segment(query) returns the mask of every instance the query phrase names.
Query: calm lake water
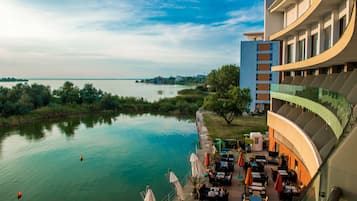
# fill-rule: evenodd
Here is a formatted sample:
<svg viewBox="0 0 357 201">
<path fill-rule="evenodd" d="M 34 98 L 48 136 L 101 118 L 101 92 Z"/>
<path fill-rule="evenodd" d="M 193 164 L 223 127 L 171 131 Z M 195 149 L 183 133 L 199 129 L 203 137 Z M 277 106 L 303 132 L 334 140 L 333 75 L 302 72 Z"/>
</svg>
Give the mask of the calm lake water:
<svg viewBox="0 0 357 201">
<path fill-rule="evenodd" d="M 193 122 L 180 121 L 175 118 L 171 118 L 147 115 L 135 116 L 120 115 L 115 117 L 94 117 L 76 118 L 64 121 L 52 123 L 50 122 L 25 126 L 18 129 L 0 131 L 0 200 L 8 201 L 17 200 L 17 191 L 23 191 L 23 201 L 49 201 L 53 200 L 70 201 L 111 201 L 115 200 L 130 201 L 141 200 L 139 192 L 145 190 L 146 185 L 150 185 L 159 201 L 169 192 L 173 190 L 166 177 L 167 171 L 169 167 L 181 178 L 188 174 L 190 167 L 188 159 L 190 153 L 194 151 L 197 140 L 196 128 Z M 84 161 L 80 162 L 79 157 L 82 153 Z"/>
<path fill-rule="evenodd" d="M 153 101 L 158 100 L 165 97 L 173 97 L 177 95 L 177 91 L 191 87 L 187 86 L 179 85 L 156 85 L 152 84 L 136 83 L 135 80 L 68 80 L 76 85 L 81 88 L 87 83 L 91 83 L 95 87 L 102 90 L 102 91 L 107 92 L 121 96 L 127 96 L 134 97 L 143 98 L 149 101 Z M 30 80 L 27 82 L 28 84 L 37 83 L 52 87 L 50 89 L 57 89 L 62 86 L 66 80 Z M 17 82 L 0 82 L 0 86 L 4 86 L 11 87 L 17 84 Z"/>
</svg>

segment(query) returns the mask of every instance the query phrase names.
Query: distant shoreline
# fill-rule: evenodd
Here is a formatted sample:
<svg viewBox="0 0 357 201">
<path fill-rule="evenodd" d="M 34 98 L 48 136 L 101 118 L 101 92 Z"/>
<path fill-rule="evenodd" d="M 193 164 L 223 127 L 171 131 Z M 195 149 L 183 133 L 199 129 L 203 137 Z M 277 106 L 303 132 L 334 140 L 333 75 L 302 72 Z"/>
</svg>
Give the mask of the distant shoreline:
<svg viewBox="0 0 357 201">
<path fill-rule="evenodd" d="M 132 80 L 134 81 L 140 79 L 144 79 L 142 78 L 29 78 L 29 80 L 66 80 L 64 81 L 71 80 Z"/>
<path fill-rule="evenodd" d="M 2 77 L 4 78 L 0 78 L 0 82 L 26 82 L 30 80 L 26 79 L 21 79 L 10 77 Z"/>
</svg>

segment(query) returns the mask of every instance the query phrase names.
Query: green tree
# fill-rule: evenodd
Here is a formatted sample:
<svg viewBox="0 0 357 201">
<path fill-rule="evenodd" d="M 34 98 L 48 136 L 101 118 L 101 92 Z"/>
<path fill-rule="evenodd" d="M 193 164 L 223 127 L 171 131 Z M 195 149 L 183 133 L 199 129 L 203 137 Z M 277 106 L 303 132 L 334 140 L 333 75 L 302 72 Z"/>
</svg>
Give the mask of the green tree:
<svg viewBox="0 0 357 201">
<path fill-rule="evenodd" d="M 207 79 L 207 83 L 209 86 L 210 91 L 218 93 L 226 93 L 231 85 L 235 86 L 239 86 L 239 80 L 240 68 L 235 65 L 232 64 L 228 65 L 224 65 L 220 68 L 217 70 L 213 70 L 208 74 Z"/>
<path fill-rule="evenodd" d="M 100 101 L 101 108 L 107 110 L 117 110 L 119 107 L 119 97 L 117 96 L 113 96 L 109 93 L 105 93 L 107 94 L 104 94 Z"/>
<path fill-rule="evenodd" d="M 85 84 L 83 88 L 80 91 L 80 98 L 82 103 L 91 104 L 100 100 L 101 96 L 103 95 L 102 91 L 95 88 L 94 88 L 92 84 Z"/>
<path fill-rule="evenodd" d="M 26 92 L 30 97 L 34 108 L 40 108 L 40 107 L 48 105 L 51 99 L 51 91 L 49 86 L 45 86 L 40 84 L 35 84 L 37 83 L 33 84 L 26 90 Z"/>
<path fill-rule="evenodd" d="M 80 95 L 79 91 L 80 91 L 78 87 L 74 86 L 74 84 L 68 81 L 67 80 L 61 88 L 60 86 L 60 89 L 54 91 L 53 94 L 59 98 L 60 98 L 62 104 L 75 104 L 80 102 Z"/>
<path fill-rule="evenodd" d="M 213 111 L 223 118 L 229 124 L 231 123 L 236 115 L 241 115 L 248 107 L 251 101 L 249 89 L 239 89 L 239 76 L 240 70 L 238 66 L 230 64 L 232 65 L 224 65 L 217 70 L 213 70 L 208 74 L 207 79 L 207 83 L 211 92 L 214 92 L 207 96 L 204 102 L 203 107 L 206 109 Z"/>
<path fill-rule="evenodd" d="M 233 121 L 235 116 L 240 115 L 245 111 L 246 111 L 251 101 L 251 99 L 249 93 L 249 89 L 241 89 L 237 87 L 231 85 L 228 91 L 224 93 L 219 94 L 217 93 L 213 93 L 207 96 L 204 102 L 203 108 L 204 106 L 204 108 L 214 112 L 225 120 L 227 124 L 229 124 Z"/>
</svg>

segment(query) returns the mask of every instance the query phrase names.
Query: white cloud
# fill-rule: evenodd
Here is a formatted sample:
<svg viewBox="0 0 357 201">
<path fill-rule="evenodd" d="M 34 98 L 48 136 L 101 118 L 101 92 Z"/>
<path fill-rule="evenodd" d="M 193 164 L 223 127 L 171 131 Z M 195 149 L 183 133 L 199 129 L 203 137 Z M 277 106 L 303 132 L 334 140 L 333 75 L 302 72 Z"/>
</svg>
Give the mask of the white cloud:
<svg viewBox="0 0 357 201">
<path fill-rule="evenodd" d="M 226 14 L 230 17 L 230 18 L 222 22 L 213 23 L 215 24 L 213 25 L 220 26 L 230 26 L 237 25 L 241 23 L 256 22 L 262 21 L 263 19 L 263 13 L 264 9 L 262 5 L 257 5 L 247 9 L 241 9 L 232 11 Z"/>
<path fill-rule="evenodd" d="M 124 3 L 118 6 L 102 9 L 80 10 L 76 12 L 47 10 L 25 6 L 14 1 L 3 1 L 0 7 L 0 23 L 2 27 L 0 33 L 0 67 L 3 74 L 30 77 L 58 77 L 69 76 L 76 73 L 80 76 L 95 77 L 113 77 L 113 71 L 125 77 L 134 75 L 139 71 L 150 71 L 142 74 L 155 74 L 156 68 L 164 72 L 171 72 L 177 70 L 188 73 L 200 69 L 210 69 L 226 63 L 239 63 L 238 55 L 239 43 L 242 31 L 246 31 L 244 26 L 233 26 L 243 21 L 256 19 L 258 14 L 253 16 L 248 15 L 249 11 L 235 11 L 228 14 L 232 18 L 220 24 L 225 26 L 200 25 L 187 23 L 183 24 L 154 24 L 137 26 L 120 29 L 110 30 L 103 28 L 103 23 L 113 22 L 125 25 L 129 21 L 139 23 L 151 13 L 138 15 L 139 10 L 135 10 Z M 229 36 L 233 41 L 225 41 L 222 36 Z M 102 69 L 107 67 L 107 71 Z"/>
</svg>

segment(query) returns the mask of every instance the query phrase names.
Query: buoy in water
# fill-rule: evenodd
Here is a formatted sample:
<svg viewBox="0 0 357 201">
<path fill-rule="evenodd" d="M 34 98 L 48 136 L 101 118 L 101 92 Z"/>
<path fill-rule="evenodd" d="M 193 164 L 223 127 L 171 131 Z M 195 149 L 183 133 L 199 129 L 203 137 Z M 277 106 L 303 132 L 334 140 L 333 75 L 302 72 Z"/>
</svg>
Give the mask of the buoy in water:
<svg viewBox="0 0 357 201">
<path fill-rule="evenodd" d="M 19 200 L 20 199 L 22 198 L 22 192 L 17 192 L 17 196 Z"/>
<path fill-rule="evenodd" d="M 83 157 L 84 156 L 80 155 L 80 161 L 83 161 Z"/>
</svg>

